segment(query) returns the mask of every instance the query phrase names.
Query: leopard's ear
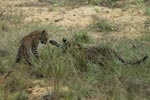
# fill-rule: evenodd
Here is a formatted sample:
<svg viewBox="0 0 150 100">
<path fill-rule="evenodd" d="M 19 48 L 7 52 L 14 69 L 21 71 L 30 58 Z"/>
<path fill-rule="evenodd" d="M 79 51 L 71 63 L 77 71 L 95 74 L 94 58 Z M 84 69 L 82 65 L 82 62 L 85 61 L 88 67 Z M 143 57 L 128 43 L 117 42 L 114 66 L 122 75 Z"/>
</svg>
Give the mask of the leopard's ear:
<svg viewBox="0 0 150 100">
<path fill-rule="evenodd" d="M 66 43 L 67 41 L 67 39 L 65 38 L 63 38 L 63 42 Z"/>
<path fill-rule="evenodd" d="M 42 29 L 42 34 L 46 32 L 45 28 L 43 31 Z"/>
</svg>

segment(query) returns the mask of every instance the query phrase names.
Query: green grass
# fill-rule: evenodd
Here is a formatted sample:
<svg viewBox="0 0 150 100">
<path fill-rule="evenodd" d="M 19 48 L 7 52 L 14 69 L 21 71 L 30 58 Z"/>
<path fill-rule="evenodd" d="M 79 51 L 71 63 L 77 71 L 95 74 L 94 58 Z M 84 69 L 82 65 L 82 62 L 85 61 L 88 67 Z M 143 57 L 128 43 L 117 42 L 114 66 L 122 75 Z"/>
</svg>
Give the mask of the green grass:
<svg viewBox="0 0 150 100">
<path fill-rule="evenodd" d="M 136 2 L 139 7 L 142 8 L 142 9 L 144 13 L 144 15 L 149 16 L 150 14 L 150 9 L 149 4 L 146 4 L 148 3 L 143 0 L 137 0 Z"/>
<path fill-rule="evenodd" d="M 33 57 L 34 66 L 31 68 L 23 63 L 25 62 L 23 60 L 18 66 L 10 76 L 4 81 L 4 85 L 0 87 L 0 100 L 27 100 L 31 96 L 25 92 L 29 87 L 33 87 L 37 86 L 31 82 L 38 80 L 46 80 L 45 84 L 39 86 L 47 88 L 43 85 L 47 84 L 53 87 L 52 94 L 48 94 L 53 98 L 58 99 L 62 97 L 66 100 L 88 100 L 86 99 L 94 100 L 95 98 L 105 100 L 149 100 L 150 98 L 149 93 L 150 73 L 149 69 L 150 63 L 149 59 L 142 63 L 137 65 L 125 65 L 121 63 L 118 59 L 114 57 L 106 59 L 107 64 L 106 66 L 102 66 L 89 62 L 85 59 L 85 55 L 83 51 L 73 48 L 71 52 L 62 53 L 61 49 L 48 44 L 49 45 L 40 45 L 39 50 L 41 58 L 41 61 L 37 62 Z M 0 57 L 0 61 L 3 61 L 0 64 L 0 76 L 7 72 L 11 68 L 14 63 L 15 58 L 19 44 L 20 39 L 27 34 L 36 29 L 47 29 L 49 32 L 49 38 L 57 41 L 62 41 L 62 37 L 67 37 L 68 39 L 75 40 L 80 43 L 87 47 L 92 45 L 92 43 L 103 47 L 108 47 L 113 49 L 120 54 L 127 61 L 133 61 L 141 58 L 146 55 L 150 55 L 150 45 L 149 47 L 150 38 L 149 34 L 146 34 L 150 31 L 145 32 L 142 36 L 132 40 L 127 38 L 118 39 L 113 41 L 109 38 L 99 39 L 99 44 L 94 42 L 89 33 L 95 32 L 95 30 L 101 32 L 118 32 L 118 27 L 115 23 L 109 22 L 106 20 L 99 20 L 94 23 L 92 27 L 91 32 L 88 33 L 87 29 L 72 29 L 70 30 L 62 27 L 58 27 L 50 24 L 48 25 L 40 25 L 40 23 L 35 23 L 28 25 L 22 23 L 22 17 L 11 15 L 6 15 L 3 19 L 0 24 L 0 34 L 2 34 L 0 38 L 0 42 L 1 44 L 0 49 L 5 49 L 10 53 L 5 57 Z M 61 87 L 66 86 L 70 89 L 66 92 L 61 92 Z M 96 4 L 100 1 L 94 0 L 87 0 L 91 4 Z M 148 15 L 149 10 L 148 8 L 145 14 Z M 150 20 L 146 20 L 145 23 L 146 23 Z M 139 4 L 142 2 L 138 0 Z M 114 0 L 109 2 L 115 2 Z"/>
<path fill-rule="evenodd" d="M 145 7 L 144 13 L 146 16 L 150 16 L 150 7 Z"/>
<path fill-rule="evenodd" d="M 100 1 L 101 0 L 87 0 L 85 1 L 89 4 L 95 5 L 99 5 Z"/>
<path fill-rule="evenodd" d="M 29 100 L 29 95 L 25 92 L 22 92 L 18 93 L 15 100 Z"/>
</svg>

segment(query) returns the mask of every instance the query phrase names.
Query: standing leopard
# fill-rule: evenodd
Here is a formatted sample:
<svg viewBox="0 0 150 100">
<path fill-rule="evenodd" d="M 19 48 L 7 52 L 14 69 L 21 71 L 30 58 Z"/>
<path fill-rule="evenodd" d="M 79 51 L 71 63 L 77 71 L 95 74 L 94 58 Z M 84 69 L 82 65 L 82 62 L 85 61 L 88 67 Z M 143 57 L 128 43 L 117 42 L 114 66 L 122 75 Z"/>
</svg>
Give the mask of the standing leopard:
<svg viewBox="0 0 150 100">
<path fill-rule="evenodd" d="M 146 60 L 148 57 L 149 56 L 144 56 L 144 57 L 138 60 L 134 61 L 125 61 L 116 51 L 112 49 L 107 47 L 95 46 L 94 46 L 83 48 L 78 42 L 74 41 L 67 41 L 64 37 L 63 39 L 63 43 L 62 45 L 58 43 L 54 40 L 50 40 L 49 43 L 58 47 L 61 47 L 63 52 L 66 51 L 73 50 L 77 50 L 75 51 L 79 50 L 79 49 L 84 51 L 85 56 L 87 60 L 91 62 L 96 64 L 105 65 L 105 63 L 108 57 L 109 58 L 116 57 L 118 60 L 125 64 L 139 64 Z"/>
<path fill-rule="evenodd" d="M 14 62 L 19 63 L 22 59 L 23 57 L 31 67 L 32 66 L 31 57 L 30 59 L 31 53 L 30 51 L 32 51 L 33 54 L 38 60 L 39 58 L 38 50 L 37 49 L 40 42 L 43 44 L 46 44 L 48 40 L 48 32 L 45 30 L 34 30 L 34 31 L 23 37 L 21 41 L 20 42 L 20 46 L 18 50 L 17 56 L 16 57 L 16 61 Z"/>
</svg>

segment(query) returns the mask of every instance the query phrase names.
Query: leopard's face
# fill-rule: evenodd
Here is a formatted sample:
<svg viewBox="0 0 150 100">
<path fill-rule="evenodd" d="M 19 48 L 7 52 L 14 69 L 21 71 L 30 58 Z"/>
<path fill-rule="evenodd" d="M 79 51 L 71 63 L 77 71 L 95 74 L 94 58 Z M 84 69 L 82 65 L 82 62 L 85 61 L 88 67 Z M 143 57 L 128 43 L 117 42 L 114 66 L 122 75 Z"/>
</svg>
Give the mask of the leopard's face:
<svg viewBox="0 0 150 100">
<path fill-rule="evenodd" d="M 65 38 L 63 38 L 62 41 L 63 42 L 62 47 L 63 51 L 65 51 L 69 49 L 70 47 L 71 49 L 71 43 Z"/>
</svg>

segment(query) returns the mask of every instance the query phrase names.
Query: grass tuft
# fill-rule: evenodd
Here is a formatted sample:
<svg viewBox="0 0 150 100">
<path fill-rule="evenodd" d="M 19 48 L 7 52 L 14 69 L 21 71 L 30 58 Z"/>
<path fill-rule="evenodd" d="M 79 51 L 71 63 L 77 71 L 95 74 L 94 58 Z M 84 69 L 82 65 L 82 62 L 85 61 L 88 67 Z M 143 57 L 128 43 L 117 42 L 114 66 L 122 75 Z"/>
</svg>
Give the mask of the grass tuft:
<svg viewBox="0 0 150 100">
<path fill-rule="evenodd" d="M 93 29 L 100 32 L 111 32 L 119 30 L 118 29 L 118 27 L 113 23 L 106 21 L 108 20 L 102 19 L 98 19 L 100 20 L 96 20 L 92 26 Z"/>
<path fill-rule="evenodd" d="M 80 32 L 76 32 L 73 34 L 73 38 L 74 38 L 76 42 L 83 43 L 88 43 L 92 42 L 92 39 L 91 38 L 86 31 L 78 31 Z"/>
<path fill-rule="evenodd" d="M 144 13 L 146 16 L 150 16 L 150 7 L 145 7 Z"/>
</svg>

